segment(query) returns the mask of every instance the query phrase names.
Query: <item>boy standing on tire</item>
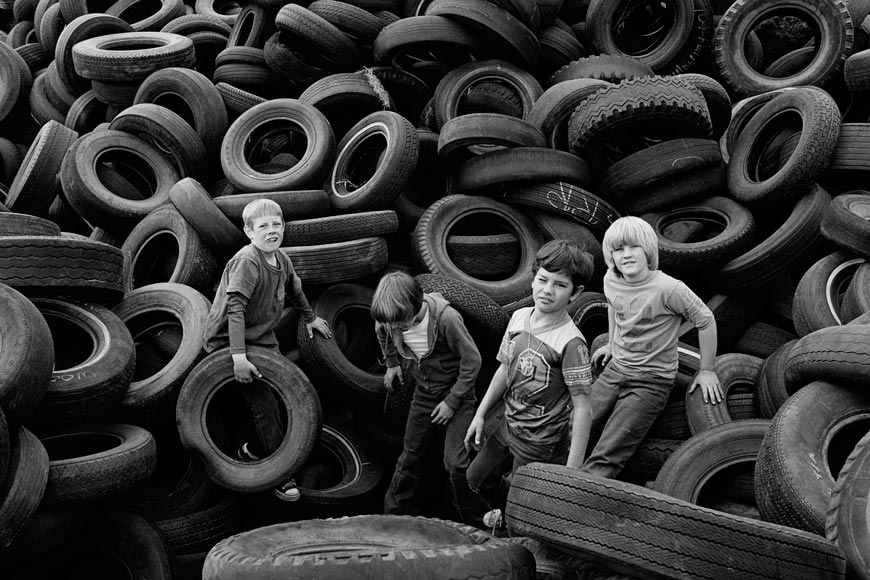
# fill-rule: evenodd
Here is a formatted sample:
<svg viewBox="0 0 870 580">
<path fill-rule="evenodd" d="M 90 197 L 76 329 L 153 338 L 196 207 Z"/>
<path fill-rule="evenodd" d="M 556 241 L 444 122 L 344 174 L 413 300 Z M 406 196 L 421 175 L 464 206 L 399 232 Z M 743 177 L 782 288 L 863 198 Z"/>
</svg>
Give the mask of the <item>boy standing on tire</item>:
<svg viewBox="0 0 870 580">
<path fill-rule="evenodd" d="M 712 313 L 702 300 L 682 282 L 658 270 L 658 241 L 655 231 L 642 219 L 629 216 L 615 220 L 605 233 L 602 246 L 608 270 L 604 277 L 604 292 L 608 302 L 609 342 L 593 353 L 592 362 L 605 367 L 592 386 L 592 435 L 601 434 L 582 468 L 585 472 L 605 478 L 616 477 L 641 444 L 649 429 L 664 409 L 670 396 L 678 366 L 678 331 L 683 319 L 689 320 L 698 330 L 700 354 L 700 369 L 692 381 L 689 392 L 700 386 L 705 401 L 714 404 L 722 401 L 722 391 L 714 368 L 717 344 L 716 323 Z"/>
<path fill-rule="evenodd" d="M 243 443 L 237 453 L 239 459 L 253 461 L 272 454 L 280 445 L 284 437 L 277 401 L 268 388 L 254 385 L 254 378 L 262 378 L 260 372 L 246 357 L 246 346 L 256 346 L 278 350 L 278 343 L 274 330 L 279 323 L 287 293 L 291 304 L 300 312 L 310 337 L 315 330 L 328 339 L 332 335 L 326 320 L 316 316 L 303 293 L 300 277 L 295 273 L 290 258 L 278 250 L 283 242 L 284 219 L 280 206 L 272 200 L 258 199 L 247 204 L 243 210 L 244 232 L 252 242 L 238 251 L 226 265 L 208 317 L 204 339 L 204 350 L 209 353 L 228 346 L 232 358 L 235 381 L 244 385 L 240 390 L 253 417 L 255 440 Z M 290 480 L 273 491 L 282 501 L 296 501 L 301 496 L 294 481 Z"/>
<path fill-rule="evenodd" d="M 533 307 L 522 308 L 513 313 L 497 354 L 500 364 L 465 435 L 465 445 L 480 447 L 486 414 L 502 397 L 505 403 L 505 417 L 498 429 L 487 438 L 468 470 L 470 488 L 482 495 L 492 508 L 483 518 L 484 524 L 496 531 L 503 526 L 502 509 L 506 502 L 508 490 L 501 475 L 535 461 L 579 467 L 582 463 L 588 439 L 591 414 L 590 404 L 591 368 L 586 340 L 567 312 L 569 306 L 580 294 L 593 270 L 593 261 L 590 255 L 572 240 L 554 240 L 542 245 L 536 256 L 532 285 Z"/>
<path fill-rule="evenodd" d="M 384 379 L 385 388 L 392 393 L 396 379 L 404 385 L 403 368 L 414 377 L 416 384 L 405 430 L 403 449 L 384 500 L 384 514 L 412 514 L 417 511 L 414 500 L 422 478 L 427 454 L 440 437 L 444 438 L 443 463 L 448 475 L 455 508 L 464 522 L 479 521 L 483 511 L 477 499 L 470 491 L 466 478 L 469 456 L 463 442 L 463 436 L 473 414 L 476 400 L 474 386 L 481 364 L 481 357 L 459 313 L 438 293 L 425 294 L 417 281 L 405 272 L 391 272 L 381 279 L 374 293 L 370 311 L 387 368 Z"/>
</svg>

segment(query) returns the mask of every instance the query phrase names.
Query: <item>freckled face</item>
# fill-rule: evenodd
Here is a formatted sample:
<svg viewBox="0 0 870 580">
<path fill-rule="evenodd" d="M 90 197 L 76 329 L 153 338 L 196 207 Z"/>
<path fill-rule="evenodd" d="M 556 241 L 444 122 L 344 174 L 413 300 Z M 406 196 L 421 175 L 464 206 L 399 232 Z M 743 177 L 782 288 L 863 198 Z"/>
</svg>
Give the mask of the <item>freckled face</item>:
<svg viewBox="0 0 870 580">
<path fill-rule="evenodd" d="M 284 224 L 282 217 L 278 216 L 261 216 L 253 219 L 251 227 L 245 226 L 244 231 L 253 244 L 264 253 L 269 254 L 276 252 L 280 247 L 283 240 Z"/>
</svg>

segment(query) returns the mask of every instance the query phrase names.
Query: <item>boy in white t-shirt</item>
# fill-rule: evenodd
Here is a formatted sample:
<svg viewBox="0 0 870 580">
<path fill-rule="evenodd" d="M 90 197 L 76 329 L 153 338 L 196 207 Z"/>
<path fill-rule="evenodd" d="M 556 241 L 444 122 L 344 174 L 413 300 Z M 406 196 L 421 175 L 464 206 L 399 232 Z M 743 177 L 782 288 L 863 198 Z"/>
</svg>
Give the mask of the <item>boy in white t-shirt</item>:
<svg viewBox="0 0 870 580">
<path fill-rule="evenodd" d="M 700 353 L 700 369 L 692 381 L 689 392 L 700 386 L 706 403 L 715 404 L 722 401 L 722 392 L 714 367 L 717 345 L 716 322 L 711 312 L 701 299 L 682 282 L 658 270 L 658 238 L 650 225 L 639 217 L 628 216 L 615 220 L 605 233 L 602 245 L 608 270 L 604 278 L 604 292 L 608 302 L 609 341 L 592 355 L 593 363 L 606 365 L 592 387 L 592 435 L 601 434 L 582 468 L 586 473 L 608 478 L 616 477 L 641 444 L 649 429 L 664 409 L 670 396 L 678 366 L 678 331 L 683 319 L 690 321 L 698 330 Z"/>
<path fill-rule="evenodd" d="M 485 509 L 471 491 L 465 478 L 470 456 L 462 440 L 473 415 L 476 401 L 474 384 L 480 369 L 481 357 L 458 312 L 438 293 L 425 294 L 415 278 L 401 272 L 385 274 L 375 290 L 370 310 L 387 368 L 384 383 L 387 390 L 392 392 L 394 380 L 404 381 L 403 368 L 414 377 L 416 385 L 406 426 L 403 449 L 384 500 L 384 512 L 388 514 L 416 514 L 415 496 L 421 480 L 426 456 L 439 438 L 444 437 L 443 463 L 448 475 L 455 508 L 465 523 L 478 523 Z"/>
</svg>

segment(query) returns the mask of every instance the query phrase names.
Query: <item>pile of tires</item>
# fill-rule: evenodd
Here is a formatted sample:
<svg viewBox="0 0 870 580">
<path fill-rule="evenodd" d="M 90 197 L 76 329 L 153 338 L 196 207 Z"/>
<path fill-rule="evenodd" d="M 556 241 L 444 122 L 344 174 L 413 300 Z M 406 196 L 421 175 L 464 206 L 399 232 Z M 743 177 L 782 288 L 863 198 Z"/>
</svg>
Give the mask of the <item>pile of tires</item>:
<svg viewBox="0 0 870 580">
<path fill-rule="evenodd" d="M 870 576 L 867 502 L 868 410 L 860 387 L 866 380 L 870 284 L 869 192 L 870 112 L 867 108 L 870 5 L 860 0 L 663 0 L 393 0 L 82 2 L 71 0 L 0 0 L 0 415 L 0 569 L 6 579 L 69 572 L 70 561 L 111 574 L 122 565 L 150 578 L 217 577 L 241 577 L 276 561 L 256 542 L 320 533 L 329 546 L 344 534 L 379 558 L 358 557 L 361 574 L 429 574 L 475 553 L 477 563 L 455 574 L 530 577 L 530 553 L 541 576 L 772 578 Z M 726 391 L 726 404 L 709 407 L 685 389 L 697 367 L 697 333 L 683 328 L 680 372 L 668 407 L 617 482 L 598 481 L 549 466 L 531 466 L 516 478 L 507 517 L 514 533 L 529 537 L 510 543 L 450 525 L 437 460 L 423 492 L 427 518 L 376 519 L 399 451 L 413 384 L 387 395 L 368 307 L 378 277 L 396 269 L 414 274 L 427 292 L 439 292 L 459 310 L 485 358 L 477 389 L 482 395 L 495 368 L 494 354 L 512 311 L 529 304 L 534 253 L 547 239 L 575 238 L 593 255 L 596 271 L 570 313 L 593 347 L 607 332 L 601 239 L 609 224 L 620 215 L 639 215 L 657 230 L 661 269 L 685 281 L 706 301 L 718 320 L 717 372 Z M 245 203 L 264 196 L 280 204 L 286 220 L 283 250 L 292 260 L 315 311 L 329 322 L 335 338 L 310 337 L 292 307 L 285 311 L 278 333 L 281 353 L 251 352 L 286 420 L 285 440 L 275 455 L 251 462 L 236 456 L 251 427 L 226 357 L 204 355 L 200 336 L 225 261 L 248 242 L 240 218 Z M 342 578 L 342 558 L 319 558 L 323 546 L 293 551 L 289 573 L 305 574 L 310 561 Z M 269 489 L 294 476 L 304 498 L 297 504 L 281 504 Z M 401 573 L 378 567 L 402 559 L 428 563 Z M 408 529 L 403 541 L 376 536 L 379 525 Z M 426 560 L 432 545 L 457 546 L 441 559 Z M 610 533 L 621 526 L 638 530 L 634 537 Z"/>
</svg>

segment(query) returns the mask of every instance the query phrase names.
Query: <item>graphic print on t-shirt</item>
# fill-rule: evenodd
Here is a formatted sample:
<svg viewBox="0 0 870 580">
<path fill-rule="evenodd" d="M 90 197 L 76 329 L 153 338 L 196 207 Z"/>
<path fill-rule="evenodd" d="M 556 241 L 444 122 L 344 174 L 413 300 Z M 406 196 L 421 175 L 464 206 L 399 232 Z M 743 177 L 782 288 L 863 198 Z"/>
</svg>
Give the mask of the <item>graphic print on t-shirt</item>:
<svg viewBox="0 0 870 580">
<path fill-rule="evenodd" d="M 566 314 L 564 322 L 551 329 L 534 328 L 530 335 L 528 323 L 532 308 L 517 311 L 511 319 L 499 349 L 497 359 L 507 366 L 507 377 L 508 389 L 505 394 L 506 414 L 511 430 L 522 435 L 526 440 L 541 443 L 557 441 L 564 436 L 564 430 L 570 415 L 571 392 L 588 391 L 592 379 L 587 347 L 581 333 Z"/>
</svg>

